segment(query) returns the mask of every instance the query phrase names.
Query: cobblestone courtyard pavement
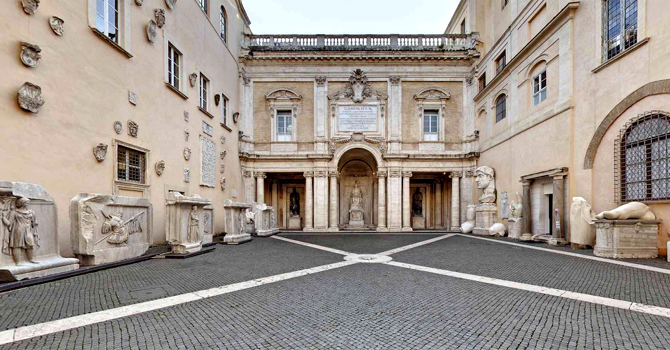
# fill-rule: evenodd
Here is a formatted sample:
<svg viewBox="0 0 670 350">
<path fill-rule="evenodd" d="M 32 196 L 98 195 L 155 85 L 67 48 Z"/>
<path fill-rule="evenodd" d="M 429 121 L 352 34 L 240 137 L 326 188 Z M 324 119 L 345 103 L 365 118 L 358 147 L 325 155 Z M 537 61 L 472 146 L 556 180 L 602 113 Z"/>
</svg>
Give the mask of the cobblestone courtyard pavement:
<svg viewBox="0 0 670 350">
<path fill-rule="evenodd" d="M 0 349 L 666 349 L 670 349 L 670 264 L 656 260 L 651 262 L 610 260 L 541 245 L 529 245 L 456 234 L 284 235 L 257 239 L 241 246 L 218 246 L 214 252 L 183 260 L 154 259 L 0 294 Z"/>
</svg>

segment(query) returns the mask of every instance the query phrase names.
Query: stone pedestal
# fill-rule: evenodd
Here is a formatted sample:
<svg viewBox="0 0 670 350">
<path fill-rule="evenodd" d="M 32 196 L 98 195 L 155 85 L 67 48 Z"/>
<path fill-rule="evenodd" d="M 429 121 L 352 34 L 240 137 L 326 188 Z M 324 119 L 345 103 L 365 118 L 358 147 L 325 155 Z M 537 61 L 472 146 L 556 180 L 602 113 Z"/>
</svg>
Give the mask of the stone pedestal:
<svg viewBox="0 0 670 350">
<path fill-rule="evenodd" d="M 351 209 L 350 212 L 350 217 L 348 225 L 348 227 L 353 228 L 361 228 L 365 226 L 364 220 L 363 211 L 359 209 Z"/>
<path fill-rule="evenodd" d="M 596 232 L 596 244 L 594 248 L 594 255 L 602 257 L 625 259 L 630 258 L 658 258 L 657 240 L 660 221 L 656 220 L 595 220 Z"/>
<path fill-rule="evenodd" d="M 532 234 L 530 233 L 524 233 L 523 235 L 522 233 L 520 240 L 525 242 L 529 242 L 533 240 L 532 238 Z"/>
<path fill-rule="evenodd" d="M 248 233 L 246 225 L 246 211 L 251 208 L 251 204 L 235 202 L 227 199 L 224 206 L 225 218 L 225 230 L 226 234 L 224 237 L 224 244 L 240 244 L 252 240 L 252 236 Z"/>
<path fill-rule="evenodd" d="M 147 199 L 108 195 L 81 193 L 71 200 L 70 206 L 71 240 L 74 254 L 80 260 L 80 264 L 88 266 L 105 264 L 138 257 L 145 253 L 152 243 L 153 228 L 152 223 L 153 215 L 152 206 Z"/>
<path fill-rule="evenodd" d="M 521 218 L 509 218 L 508 221 L 508 237 L 510 238 L 517 239 L 521 239 L 522 237 L 522 228 L 523 224 Z"/>
<path fill-rule="evenodd" d="M 201 250 L 204 236 L 204 207 L 211 205 L 211 200 L 202 198 L 198 195 L 192 196 L 184 196 L 177 192 L 170 192 L 167 201 L 166 230 L 166 239 L 171 246 L 173 254 L 189 254 L 197 252 Z M 195 218 L 198 232 L 192 232 L 197 228 L 192 225 Z"/>
<path fill-rule="evenodd" d="M 488 236 L 490 227 L 496 222 L 497 214 L 497 209 L 495 205 L 483 204 L 479 204 L 476 209 L 476 214 L 475 227 L 472 232 L 477 235 L 484 235 Z"/>
<path fill-rule="evenodd" d="M 57 218 L 57 211 L 54 201 L 45 189 L 38 185 L 29 183 L 4 181 L 0 181 L 0 216 L 4 216 L 6 220 L 0 220 L 0 237 L 3 237 L 2 242 L 3 253 L 0 253 L 0 282 L 8 282 L 45 276 L 70 271 L 79 268 L 79 259 L 61 257 L 58 245 Z M 29 262 L 27 249 L 11 248 L 8 239 L 5 244 L 5 238 L 9 238 L 12 233 L 7 224 L 14 225 L 32 221 L 35 224 L 28 228 L 37 242 L 33 243 L 32 254 L 33 262 Z M 22 207 L 17 208 L 17 203 L 22 196 L 29 201 Z M 26 203 L 24 199 L 21 204 Z"/>
<path fill-rule="evenodd" d="M 208 244 L 213 242 L 213 238 L 215 233 L 214 230 L 214 212 L 213 207 L 214 206 L 210 205 L 203 208 L 203 239 L 202 244 Z"/>
<path fill-rule="evenodd" d="M 426 225 L 425 224 L 425 217 L 412 217 L 412 228 L 415 229 L 425 229 Z"/>
<path fill-rule="evenodd" d="M 277 228 L 275 216 L 274 208 L 263 204 L 259 204 L 254 206 L 253 210 L 254 214 L 254 223 L 255 231 L 256 235 L 264 237 L 273 235 L 278 233 L 279 229 Z"/>
<path fill-rule="evenodd" d="M 292 216 L 288 218 L 288 229 L 291 230 L 300 230 L 301 228 L 301 217 L 297 216 Z"/>
</svg>

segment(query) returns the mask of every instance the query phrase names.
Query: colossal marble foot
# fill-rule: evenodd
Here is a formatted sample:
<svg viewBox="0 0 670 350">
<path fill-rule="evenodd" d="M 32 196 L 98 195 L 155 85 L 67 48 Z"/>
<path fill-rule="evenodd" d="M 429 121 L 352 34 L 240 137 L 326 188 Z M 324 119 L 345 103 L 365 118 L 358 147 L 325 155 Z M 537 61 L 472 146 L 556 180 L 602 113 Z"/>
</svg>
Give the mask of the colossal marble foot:
<svg viewBox="0 0 670 350">
<path fill-rule="evenodd" d="M 646 220 L 655 220 L 656 216 L 652 213 L 648 206 L 642 203 L 638 202 L 631 202 L 610 211 L 605 211 L 595 216 L 595 219 L 600 220 L 604 219 L 613 220 L 625 220 L 629 219 Z"/>
</svg>

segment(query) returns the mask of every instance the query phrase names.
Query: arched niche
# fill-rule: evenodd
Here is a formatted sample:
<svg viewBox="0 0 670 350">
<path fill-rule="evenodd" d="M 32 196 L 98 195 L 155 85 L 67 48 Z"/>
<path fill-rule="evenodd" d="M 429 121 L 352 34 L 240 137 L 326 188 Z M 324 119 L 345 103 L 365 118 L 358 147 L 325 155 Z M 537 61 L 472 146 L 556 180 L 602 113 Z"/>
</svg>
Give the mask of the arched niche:
<svg viewBox="0 0 670 350">
<path fill-rule="evenodd" d="M 349 213 L 354 186 L 357 182 L 362 193 L 362 203 L 364 215 L 364 222 L 366 227 L 376 226 L 377 195 L 377 180 L 376 176 L 377 170 L 377 160 L 375 156 L 371 151 L 364 148 L 356 147 L 344 151 L 339 158 L 338 162 L 339 184 L 339 225 L 346 226 L 349 222 Z"/>
</svg>

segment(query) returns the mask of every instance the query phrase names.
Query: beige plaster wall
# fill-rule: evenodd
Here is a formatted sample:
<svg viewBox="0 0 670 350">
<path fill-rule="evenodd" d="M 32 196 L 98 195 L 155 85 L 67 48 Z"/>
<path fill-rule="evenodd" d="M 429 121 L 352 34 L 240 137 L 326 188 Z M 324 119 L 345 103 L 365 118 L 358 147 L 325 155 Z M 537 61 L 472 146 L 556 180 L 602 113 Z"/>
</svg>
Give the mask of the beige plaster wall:
<svg viewBox="0 0 670 350">
<path fill-rule="evenodd" d="M 422 120 L 418 115 L 417 103 L 414 96 L 422 90 L 427 88 L 436 87 L 447 91 L 452 95 L 446 104 L 446 112 L 443 131 L 445 142 L 460 142 L 462 139 L 462 132 L 463 114 L 462 110 L 463 98 L 463 83 L 459 82 L 426 82 L 404 81 L 401 83 L 402 95 L 402 139 L 403 143 L 413 143 L 420 142 L 421 132 L 423 127 Z M 413 146 L 407 145 L 403 145 L 403 149 L 409 149 L 407 147 L 413 148 Z"/>
<path fill-rule="evenodd" d="M 165 193 L 168 188 L 183 189 L 188 193 L 212 199 L 215 207 L 215 233 L 224 230 L 223 202 L 237 189 L 239 201 L 243 195 L 237 151 L 237 126 L 230 122 L 233 131 L 228 131 L 219 125 L 220 112 L 213 104 L 213 93 L 225 93 L 231 102 L 229 116 L 239 110 L 237 53 L 236 44 L 240 40 L 244 25 L 231 2 L 210 0 L 210 4 L 216 11 L 211 23 L 194 1 L 180 1 L 174 10 L 167 10 L 164 1 L 152 0 L 139 7 L 132 2 L 130 9 L 131 44 L 127 49 L 135 57 L 129 58 L 93 33 L 88 25 L 88 10 L 86 1 L 42 2 L 34 16 L 25 15 L 18 1 L 0 1 L 0 28 L 3 38 L 0 42 L 0 65 L 7 72 L 0 83 L 0 112 L 2 116 L 0 164 L 0 179 L 41 184 L 53 197 L 58 207 L 58 234 L 62 255 L 71 255 L 70 236 L 69 201 L 80 192 L 112 194 L 114 181 L 114 155 L 112 142 L 116 139 L 150 150 L 147 166 L 148 197 L 154 208 L 154 243 L 165 242 Z M 198 110 L 198 91 L 189 85 L 183 90 L 189 99 L 182 98 L 165 85 L 165 45 L 168 40 L 174 41 L 184 54 L 182 66 L 186 73 L 203 71 L 211 81 L 209 101 L 213 119 Z M 199 187 L 200 138 L 203 120 L 213 126 L 217 152 L 227 150 L 225 174 L 219 172 L 220 159 L 217 154 L 216 188 Z M 46 103 L 37 115 L 20 110 L 17 104 L 17 90 L 26 80 L 39 85 Z M 19 61 L 20 41 L 27 41 L 42 47 L 42 60 L 36 69 L 27 68 Z M 166 25 L 159 31 L 154 44 L 148 43 L 145 25 L 152 18 L 154 8 L 166 8 Z M 218 36 L 218 8 L 222 3 L 228 10 L 230 51 Z M 50 15 L 57 15 L 65 20 L 65 34 L 59 37 L 54 34 L 47 23 Z M 91 149 L 99 143 L 109 145 L 106 159 L 101 164 L 95 160 Z M 139 123 L 138 138 L 127 136 L 127 120 Z M 160 178 L 153 169 L 157 160 L 166 160 L 166 171 Z M 191 183 L 183 183 L 183 167 L 191 168 Z M 138 103 L 135 107 L 127 101 L 129 90 L 137 94 Z M 118 119 L 124 126 L 121 136 L 114 133 L 113 124 Z M 190 161 L 185 161 L 181 152 L 187 145 L 193 152 Z M 226 191 L 222 192 L 218 184 L 223 175 L 226 179 Z M 184 122 L 184 110 L 190 113 L 190 122 Z M 188 142 L 184 139 L 184 128 L 191 133 Z M 225 144 L 221 144 L 220 136 L 226 136 Z"/>
<path fill-rule="evenodd" d="M 297 132 L 297 140 L 301 142 L 312 142 L 314 139 L 314 82 L 254 82 L 254 94 L 253 98 L 254 120 L 254 138 L 256 143 L 267 143 L 271 142 L 271 126 L 270 111 L 265 96 L 270 92 L 276 89 L 283 88 L 289 89 L 295 91 L 302 96 L 296 122 Z"/>
</svg>

